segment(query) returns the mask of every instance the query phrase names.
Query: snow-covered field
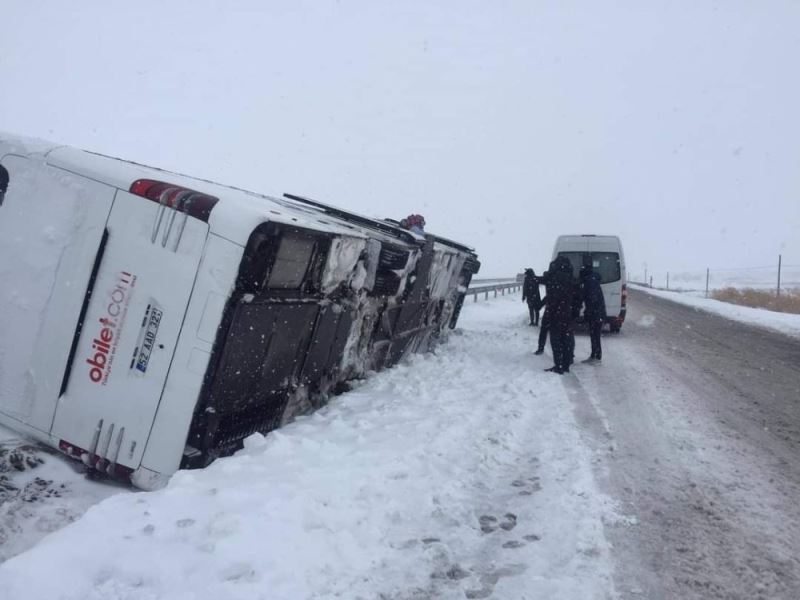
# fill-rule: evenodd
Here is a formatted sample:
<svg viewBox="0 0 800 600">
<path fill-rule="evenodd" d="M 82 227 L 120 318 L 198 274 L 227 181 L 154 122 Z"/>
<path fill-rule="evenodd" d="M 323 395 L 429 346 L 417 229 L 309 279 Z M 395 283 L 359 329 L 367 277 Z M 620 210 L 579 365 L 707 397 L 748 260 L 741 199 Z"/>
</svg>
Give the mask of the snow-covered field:
<svg viewBox="0 0 800 600">
<path fill-rule="evenodd" d="M 633 288 L 675 302 L 694 307 L 697 309 L 707 311 L 737 321 L 770 329 L 791 336 L 800 337 L 800 315 L 783 313 L 757 308 L 746 307 L 699 296 L 691 293 L 684 293 L 652 289 L 637 285 L 632 285 Z"/>
<path fill-rule="evenodd" d="M 719 289 L 729 287 L 739 288 L 776 289 L 778 274 L 777 263 L 773 266 L 749 268 L 713 269 L 708 274 L 709 289 Z M 695 271 L 671 272 L 669 276 L 669 287 L 681 291 L 701 291 L 706 289 L 706 270 Z M 785 289 L 800 288 L 800 265 L 784 264 L 781 270 L 781 286 Z M 663 287 L 666 282 L 666 272 L 661 272 L 652 273 L 654 285 Z"/>
<path fill-rule="evenodd" d="M 201 471 L 178 472 L 166 489 L 151 493 L 117 493 L 89 509 L 82 518 L 43 539 L 33 548 L 0 565 L 0 597 L 16 599 L 151 599 L 456 598 L 536 598 L 583 599 L 614 597 L 610 547 L 604 535 L 603 524 L 620 521 L 609 498 L 599 491 L 592 472 L 593 456 L 581 439 L 561 377 L 542 372 L 550 360 L 533 356 L 537 329 L 526 327 L 527 313 L 517 297 L 465 305 L 460 327 L 434 355 L 418 356 L 389 371 L 373 376 L 320 411 L 267 436 L 251 436 L 244 450 Z M 43 532 L 12 532 L 12 549 L 32 545 Z M 56 457 L 47 460 L 48 477 L 58 481 L 70 466 Z M 31 511 L 57 510 L 51 499 L 28 504 Z M 102 485 L 98 496 L 119 491 Z M 22 521 L 6 511 L 2 519 Z"/>
</svg>

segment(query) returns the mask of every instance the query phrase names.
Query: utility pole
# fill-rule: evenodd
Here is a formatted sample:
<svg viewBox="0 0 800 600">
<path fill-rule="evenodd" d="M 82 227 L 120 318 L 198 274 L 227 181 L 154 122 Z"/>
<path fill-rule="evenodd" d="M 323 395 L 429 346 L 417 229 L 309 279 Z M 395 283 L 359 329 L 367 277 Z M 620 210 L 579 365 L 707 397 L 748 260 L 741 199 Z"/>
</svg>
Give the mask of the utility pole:
<svg viewBox="0 0 800 600">
<path fill-rule="evenodd" d="M 669 290 L 669 272 L 667 272 L 666 279 L 666 289 Z"/>
<path fill-rule="evenodd" d="M 707 269 L 706 284 L 705 293 L 705 297 L 708 298 L 709 284 L 709 276 L 710 270 L 708 267 Z"/>
<path fill-rule="evenodd" d="M 778 267 L 777 291 L 777 296 L 780 296 L 781 278 L 781 268 L 782 256 L 783 255 L 779 254 Z"/>
</svg>

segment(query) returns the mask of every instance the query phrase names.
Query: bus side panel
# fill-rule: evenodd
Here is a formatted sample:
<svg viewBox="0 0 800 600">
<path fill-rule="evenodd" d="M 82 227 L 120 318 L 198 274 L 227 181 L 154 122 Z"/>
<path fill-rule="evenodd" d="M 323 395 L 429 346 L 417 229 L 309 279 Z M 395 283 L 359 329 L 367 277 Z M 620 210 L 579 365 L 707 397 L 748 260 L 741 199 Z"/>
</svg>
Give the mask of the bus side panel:
<svg viewBox="0 0 800 600">
<path fill-rule="evenodd" d="M 40 160 L 7 155 L 1 160 L 9 173 L 9 190 L 0 211 L 0 375 L 0 411 L 47 434 L 50 429 L 81 310 L 114 195 L 114 188 L 50 167 Z"/>
<path fill-rule="evenodd" d="M 179 468 L 196 404 L 200 393 L 215 337 L 222 320 L 226 302 L 233 289 L 243 253 L 242 247 L 212 234 L 209 238 L 200 266 L 195 286 L 164 391 L 142 461 L 142 467 L 169 476 Z"/>
<path fill-rule="evenodd" d="M 268 303 L 243 304 L 238 306 L 230 328 L 219 370 L 211 391 L 211 400 L 218 417 L 214 430 L 216 448 L 226 447 L 243 438 L 243 432 L 268 431 L 280 426 L 287 400 L 296 387 L 299 373 L 308 350 L 311 336 L 319 311 L 317 303 Z M 242 420 L 237 413 L 243 414 L 250 410 L 257 412 L 259 417 Z"/>
<path fill-rule="evenodd" d="M 108 236 L 78 345 L 66 393 L 60 398 L 51 435 L 86 452 L 91 460 L 99 459 L 131 468 L 139 467 L 181 329 L 208 231 L 207 223 L 161 207 L 156 203 L 119 190 L 107 225 Z"/>
</svg>

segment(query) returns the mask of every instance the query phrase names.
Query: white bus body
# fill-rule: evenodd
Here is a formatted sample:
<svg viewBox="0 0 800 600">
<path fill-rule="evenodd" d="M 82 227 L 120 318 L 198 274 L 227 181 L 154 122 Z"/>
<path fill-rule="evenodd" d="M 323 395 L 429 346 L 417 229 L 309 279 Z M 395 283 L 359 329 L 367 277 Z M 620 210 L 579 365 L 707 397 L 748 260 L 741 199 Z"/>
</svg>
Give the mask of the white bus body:
<svg viewBox="0 0 800 600">
<path fill-rule="evenodd" d="M 346 380 L 395 363 L 408 352 L 428 349 L 456 318 L 468 281 L 480 266 L 472 250 L 432 235 L 418 236 L 385 222 L 365 218 L 297 197 L 273 198 L 71 148 L 19 140 L 0 133 L 0 174 L 8 174 L 7 190 L 0 203 L 0 422 L 82 460 L 87 466 L 123 478 L 144 489 L 158 488 L 177 468 L 201 466 L 236 449 L 247 434 L 272 430 L 297 414 L 315 408 Z"/>
<path fill-rule="evenodd" d="M 612 332 L 619 332 L 626 315 L 627 291 L 627 282 L 624 253 L 618 236 L 592 235 L 562 235 L 557 238 L 553 252 L 553 259 L 559 256 L 566 256 L 572 264 L 575 278 L 577 279 L 581 265 L 590 264 L 600 275 L 607 315 L 606 319 Z"/>
</svg>

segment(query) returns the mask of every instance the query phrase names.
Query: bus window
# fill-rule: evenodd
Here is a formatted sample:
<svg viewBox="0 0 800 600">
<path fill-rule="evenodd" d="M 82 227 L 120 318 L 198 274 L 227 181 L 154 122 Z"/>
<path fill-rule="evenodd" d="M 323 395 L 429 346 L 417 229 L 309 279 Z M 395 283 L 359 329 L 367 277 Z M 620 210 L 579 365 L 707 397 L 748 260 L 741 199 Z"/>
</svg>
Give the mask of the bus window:
<svg viewBox="0 0 800 600">
<path fill-rule="evenodd" d="M 273 265 L 268 274 L 265 287 L 272 289 L 282 289 L 286 290 L 299 289 L 302 284 L 309 266 L 314 248 L 314 240 L 309 237 L 286 232 L 281 238 L 280 245 Z"/>
</svg>

